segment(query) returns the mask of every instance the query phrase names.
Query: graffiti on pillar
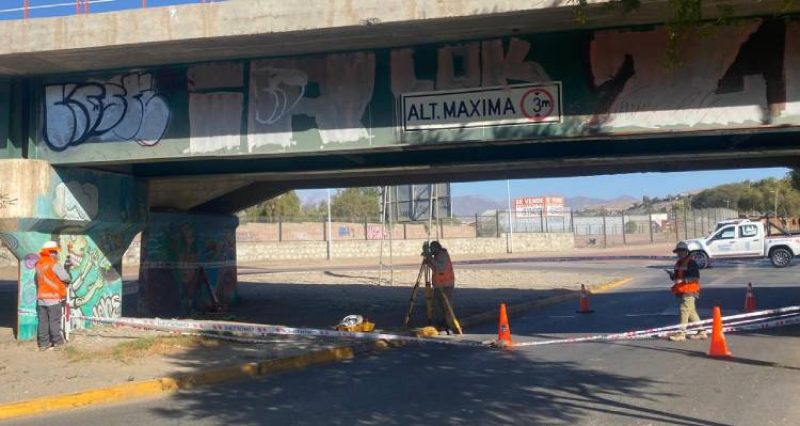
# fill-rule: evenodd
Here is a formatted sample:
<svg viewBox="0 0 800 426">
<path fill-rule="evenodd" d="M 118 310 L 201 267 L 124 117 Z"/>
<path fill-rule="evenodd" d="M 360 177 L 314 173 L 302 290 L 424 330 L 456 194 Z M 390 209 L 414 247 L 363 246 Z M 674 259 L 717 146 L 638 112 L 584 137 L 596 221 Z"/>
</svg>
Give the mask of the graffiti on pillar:
<svg viewBox="0 0 800 426">
<path fill-rule="evenodd" d="M 98 189 L 94 184 L 88 183 L 82 183 L 75 181 L 68 182 L 59 182 L 55 187 L 52 199 L 52 205 L 57 217 L 62 219 L 73 220 L 88 221 L 94 219 L 97 215 L 99 207 L 99 193 Z"/>
<path fill-rule="evenodd" d="M 92 140 L 101 141 L 134 141 L 143 146 L 152 146 L 158 143 L 165 133 L 170 117 L 170 111 L 166 99 L 158 92 L 153 74 L 147 73 L 131 73 L 114 77 L 106 81 L 52 84 L 44 87 L 44 140 L 54 151 L 61 151 L 73 146 Z"/>
<path fill-rule="evenodd" d="M 18 200 L 17 198 L 11 198 L 7 193 L 1 192 L 0 193 L 0 209 L 4 209 L 15 205 Z"/>
<path fill-rule="evenodd" d="M 10 235 L 6 234 L 0 234 L 0 267 L 13 266 L 17 265 L 17 260 L 12 253 L 18 249 L 19 243 L 16 238 Z"/>
<path fill-rule="evenodd" d="M 73 311 L 84 316 L 117 317 L 121 316 L 121 277 L 108 258 L 111 252 L 121 253 L 120 249 L 102 247 L 110 253 L 104 253 L 97 244 L 88 237 L 81 235 L 65 235 L 60 237 L 60 245 L 65 248 L 60 254 L 60 261 L 66 261 L 68 257 L 73 266 L 70 270 L 72 281 L 69 286 L 70 297 Z M 83 322 L 76 317 L 72 319 L 73 327 L 79 328 L 83 326 Z"/>
<path fill-rule="evenodd" d="M 236 268 L 235 232 L 236 221 L 234 217 L 211 217 L 180 214 L 157 213 L 152 215 L 150 224 L 142 239 L 142 257 L 140 281 L 140 311 L 154 315 L 182 315 L 206 310 L 213 301 L 212 293 L 221 302 L 226 304 L 235 300 L 237 279 Z"/>
</svg>

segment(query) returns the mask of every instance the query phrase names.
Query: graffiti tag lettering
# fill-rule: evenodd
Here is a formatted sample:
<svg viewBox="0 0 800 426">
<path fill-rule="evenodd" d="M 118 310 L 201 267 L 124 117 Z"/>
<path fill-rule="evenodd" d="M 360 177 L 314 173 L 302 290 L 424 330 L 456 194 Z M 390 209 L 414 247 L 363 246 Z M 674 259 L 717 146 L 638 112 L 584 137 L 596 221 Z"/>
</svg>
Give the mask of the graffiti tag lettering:
<svg viewBox="0 0 800 426">
<path fill-rule="evenodd" d="M 44 139 L 53 150 L 61 151 L 92 139 L 100 141 L 134 141 L 144 146 L 152 146 L 158 143 L 165 133 L 170 115 L 169 109 L 166 99 L 157 93 L 155 82 L 151 74 L 132 73 L 112 78 L 105 82 L 70 83 L 45 86 L 45 101 L 44 110 L 45 120 Z"/>
<path fill-rule="evenodd" d="M 82 184 L 78 182 L 72 181 L 65 183 L 60 183 L 56 186 L 52 204 L 57 216 L 64 219 L 86 221 L 94 219 L 97 215 L 99 207 L 99 192 L 97 187 L 91 183 Z"/>
<path fill-rule="evenodd" d="M 17 201 L 17 198 L 11 198 L 8 194 L 4 193 L 0 193 L 0 209 L 4 209 L 11 206 L 15 205 Z"/>
</svg>

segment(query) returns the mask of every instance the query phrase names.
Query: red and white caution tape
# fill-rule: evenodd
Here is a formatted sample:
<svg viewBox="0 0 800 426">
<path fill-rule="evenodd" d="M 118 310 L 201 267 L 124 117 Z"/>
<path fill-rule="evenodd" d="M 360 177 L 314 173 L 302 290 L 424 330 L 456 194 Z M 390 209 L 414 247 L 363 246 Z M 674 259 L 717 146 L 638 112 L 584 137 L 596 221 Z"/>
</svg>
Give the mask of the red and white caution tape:
<svg viewBox="0 0 800 426">
<path fill-rule="evenodd" d="M 115 318 L 81 317 L 81 319 L 92 322 L 171 332 L 188 332 L 201 333 L 205 335 L 215 335 L 245 337 L 259 337 L 279 335 L 312 337 L 341 338 L 378 341 L 376 340 L 396 341 L 410 343 L 428 343 L 461 346 L 476 347 L 485 346 L 480 342 L 464 340 L 431 338 L 423 338 L 385 333 L 346 332 L 342 331 L 257 324 L 219 321 L 173 320 L 154 318 Z"/>
<path fill-rule="evenodd" d="M 779 327 L 800 323 L 800 305 L 781 308 L 722 317 L 724 331 L 735 331 L 754 330 Z M 535 346 L 540 346 L 558 344 L 644 339 L 667 336 L 674 333 L 683 327 L 679 324 L 669 326 L 654 328 L 646 330 L 609 334 L 585 336 L 581 337 L 515 343 L 514 347 Z M 694 331 L 707 330 L 713 319 L 708 319 L 701 321 L 690 323 L 685 326 L 687 331 Z"/>
<path fill-rule="evenodd" d="M 381 340 L 411 343 L 428 343 L 472 347 L 481 347 L 486 345 L 476 341 L 417 337 L 385 333 L 350 332 L 331 330 L 219 321 L 174 320 L 155 318 L 115 318 L 81 317 L 83 320 L 101 323 L 172 332 L 196 334 L 213 337 L 224 336 L 242 339 L 280 335 L 367 340 Z M 689 332 L 707 330 L 713 320 L 708 319 L 688 324 L 684 327 L 679 324 L 637 331 L 557 339 L 515 343 L 514 347 L 541 346 L 559 344 L 646 339 L 667 336 L 683 328 Z M 800 323 L 800 305 L 723 317 L 723 330 L 728 332 L 769 329 Z"/>
</svg>

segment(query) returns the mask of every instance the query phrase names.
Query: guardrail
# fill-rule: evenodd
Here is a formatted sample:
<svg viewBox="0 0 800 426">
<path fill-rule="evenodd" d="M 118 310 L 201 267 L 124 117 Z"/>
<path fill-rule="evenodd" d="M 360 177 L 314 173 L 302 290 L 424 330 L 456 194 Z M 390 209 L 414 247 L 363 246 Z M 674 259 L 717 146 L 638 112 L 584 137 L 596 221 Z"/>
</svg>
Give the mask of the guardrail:
<svg viewBox="0 0 800 426">
<path fill-rule="evenodd" d="M 227 0 L 73 0 L 3 0 L 0 10 L 0 20 L 25 20 L 33 18 L 39 18 L 76 15 L 87 15 L 91 13 L 106 13 L 134 9 L 181 5 L 204 3 L 215 3 Z"/>
</svg>

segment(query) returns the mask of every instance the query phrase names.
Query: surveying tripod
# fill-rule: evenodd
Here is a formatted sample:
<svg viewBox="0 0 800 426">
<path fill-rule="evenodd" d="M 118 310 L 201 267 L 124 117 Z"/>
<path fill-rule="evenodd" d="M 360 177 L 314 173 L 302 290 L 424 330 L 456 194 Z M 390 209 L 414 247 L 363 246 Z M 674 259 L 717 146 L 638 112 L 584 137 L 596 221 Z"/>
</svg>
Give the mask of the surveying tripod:
<svg viewBox="0 0 800 426">
<path fill-rule="evenodd" d="M 450 319 L 456 331 L 459 335 L 464 334 L 459 322 L 456 317 L 451 304 L 447 296 L 444 292 L 433 287 L 431 278 L 432 272 L 429 262 L 432 257 L 428 241 L 423 244 L 423 250 L 421 254 L 423 258 L 417 278 L 412 290 L 409 304 L 402 328 L 408 328 L 416 303 L 417 293 L 423 280 L 425 284 L 425 300 L 428 325 L 432 325 L 433 313 L 433 300 L 437 291 L 445 310 L 445 320 Z"/>
</svg>

